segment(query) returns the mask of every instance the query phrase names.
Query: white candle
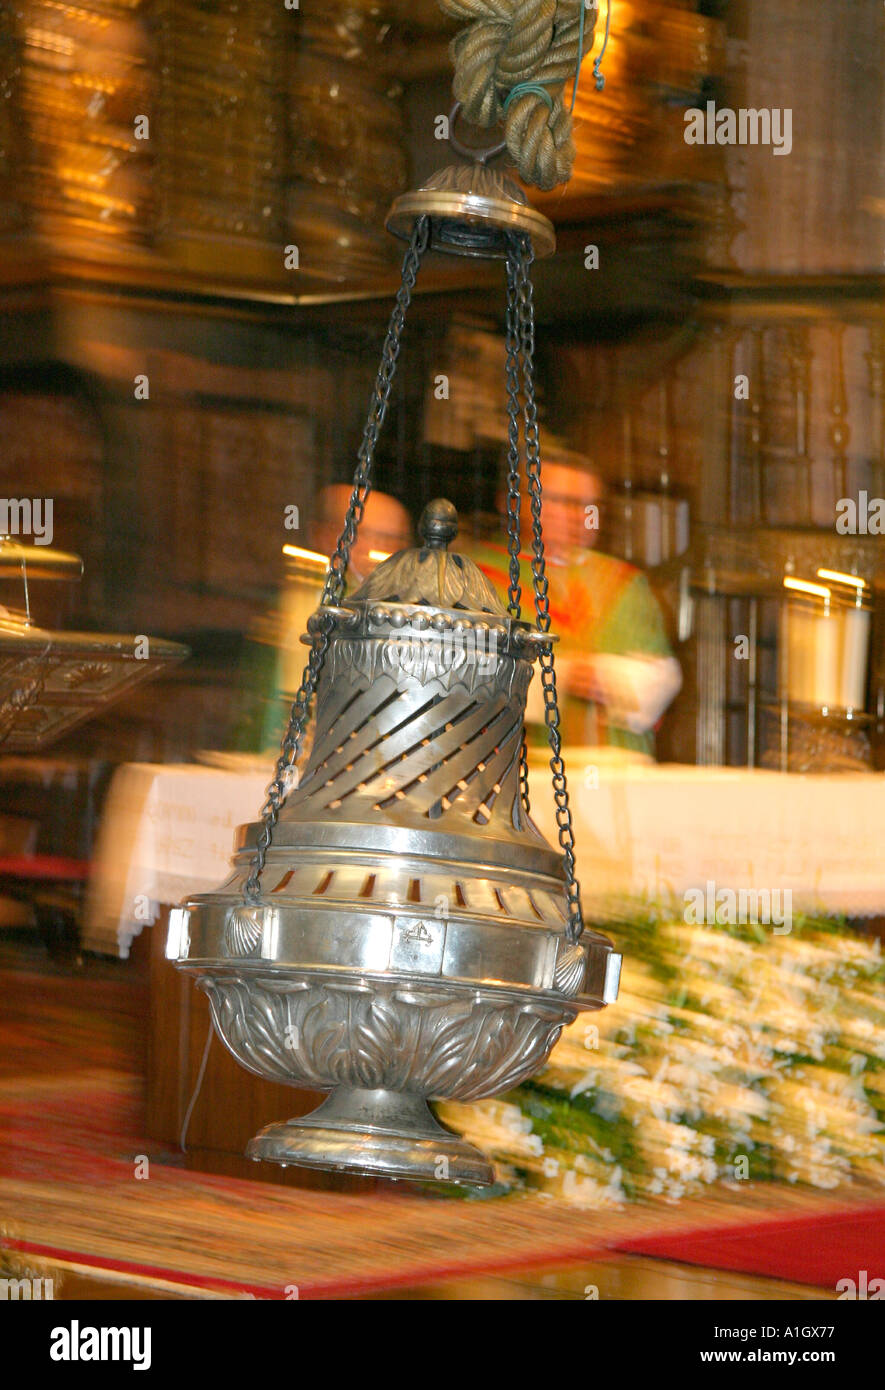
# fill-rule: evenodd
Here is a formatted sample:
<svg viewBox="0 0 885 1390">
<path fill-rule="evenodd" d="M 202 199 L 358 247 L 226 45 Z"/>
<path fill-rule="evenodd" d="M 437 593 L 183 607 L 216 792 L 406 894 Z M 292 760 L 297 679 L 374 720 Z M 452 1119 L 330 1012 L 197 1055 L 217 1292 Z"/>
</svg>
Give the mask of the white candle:
<svg viewBox="0 0 885 1390">
<path fill-rule="evenodd" d="M 861 607 L 859 596 L 856 607 L 844 609 L 842 624 L 843 633 L 841 703 L 843 707 L 861 711 L 865 705 L 870 625 L 870 612 Z"/>
<path fill-rule="evenodd" d="M 823 610 L 814 618 L 813 703 L 819 706 L 838 706 L 841 692 L 841 640 L 840 625 L 835 608 L 827 601 Z"/>
<path fill-rule="evenodd" d="M 864 606 L 860 587 L 848 596 L 843 589 L 834 595 L 829 587 L 787 577 L 783 583 L 798 596 L 790 596 L 787 606 L 786 633 L 787 691 L 789 700 L 819 708 L 864 710 L 870 630 L 870 610 Z M 847 587 L 849 580 L 838 572 L 822 570 L 817 575 L 829 578 Z"/>
<path fill-rule="evenodd" d="M 840 701 L 841 631 L 828 591 L 821 586 L 805 585 L 801 599 L 791 599 L 788 604 L 787 621 L 787 675 L 788 695 L 791 700 L 821 708 L 825 706 L 838 706 Z M 801 581 L 787 586 L 799 588 Z"/>
</svg>

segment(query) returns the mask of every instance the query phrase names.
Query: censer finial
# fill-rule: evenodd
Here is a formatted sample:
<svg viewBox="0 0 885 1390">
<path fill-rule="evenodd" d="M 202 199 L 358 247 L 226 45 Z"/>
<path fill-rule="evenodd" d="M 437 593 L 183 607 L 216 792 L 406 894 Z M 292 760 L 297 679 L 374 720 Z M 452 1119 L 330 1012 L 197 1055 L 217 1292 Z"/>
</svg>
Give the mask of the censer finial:
<svg viewBox="0 0 885 1390">
<path fill-rule="evenodd" d="M 458 515 L 455 507 L 447 498 L 437 498 L 426 505 L 418 522 L 418 532 L 427 547 L 434 549 L 446 549 L 458 532 Z"/>
</svg>

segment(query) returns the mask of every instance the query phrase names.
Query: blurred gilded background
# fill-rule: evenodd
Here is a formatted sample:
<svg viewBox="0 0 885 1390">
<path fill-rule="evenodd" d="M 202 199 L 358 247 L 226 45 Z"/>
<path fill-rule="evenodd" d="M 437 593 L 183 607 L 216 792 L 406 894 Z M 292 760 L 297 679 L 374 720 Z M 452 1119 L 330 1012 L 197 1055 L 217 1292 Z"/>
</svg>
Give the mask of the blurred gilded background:
<svg viewBox="0 0 885 1390">
<path fill-rule="evenodd" d="M 242 638 L 282 581 L 283 508 L 294 506 L 306 545 L 320 486 L 349 477 L 398 251 L 382 225 L 391 197 L 447 159 L 436 118 L 449 110 L 448 26 L 433 4 L 345 3 L 291 11 L 277 4 L 186 0 L 72 4 L 7 4 L 0 19 L 0 292 L 3 298 L 0 483 L 11 496 L 27 490 L 56 498 L 56 542 L 85 556 L 86 570 L 70 621 L 183 636 L 196 653 L 157 707 L 152 693 L 111 727 L 89 732 L 113 756 L 169 757 L 226 742 L 236 721 L 233 685 Z M 820 567 L 861 576 L 878 599 L 879 578 L 872 540 L 834 532 L 837 499 L 882 488 L 882 27 L 876 7 L 623 1 L 608 49 L 604 92 L 584 81 L 576 105 L 577 168 L 572 183 L 536 200 L 558 223 L 559 255 L 538 270 L 544 424 L 606 482 L 602 546 L 648 570 L 686 679 L 659 733 L 659 755 L 688 762 L 787 765 L 780 734 L 783 574 L 813 579 Z M 502 450 L 496 270 L 453 263 L 431 268 L 398 380 L 377 483 L 417 514 L 439 467 L 462 514 L 493 516 Z M 874 602 L 863 730 L 816 729 L 793 720 L 788 765 L 880 765 L 883 669 L 879 604 Z M 686 144 L 685 110 L 706 104 L 791 107 L 795 140 L 787 159 L 761 147 Z M 441 370 L 463 385 L 448 411 L 427 409 L 428 386 Z M 727 662 L 730 632 L 752 636 L 753 662 Z M 730 386 L 742 373 L 752 385 L 748 398 Z M 149 404 L 134 394 L 140 376 L 148 377 Z"/>
</svg>

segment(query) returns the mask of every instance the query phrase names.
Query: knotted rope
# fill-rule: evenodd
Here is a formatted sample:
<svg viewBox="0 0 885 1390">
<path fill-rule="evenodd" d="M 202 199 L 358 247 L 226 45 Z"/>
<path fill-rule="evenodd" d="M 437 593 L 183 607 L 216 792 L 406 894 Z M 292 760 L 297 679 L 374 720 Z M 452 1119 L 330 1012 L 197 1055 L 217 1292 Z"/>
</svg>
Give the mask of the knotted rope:
<svg viewBox="0 0 885 1390">
<path fill-rule="evenodd" d="M 487 128 L 503 122 L 506 146 L 523 179 L 546 191 L 569 179 L 575 158 L 571 112 L 563 103 L 563 89 L 569 78 L 577 79 L 580 60 L 592 45 L 598 8 L 584 10 L 585 0 L 439 0 L 445 14 L 471 22 L 453 40 L 450 49 L 455 70 L 452 90 L 468 121 Z"/>
</svg>

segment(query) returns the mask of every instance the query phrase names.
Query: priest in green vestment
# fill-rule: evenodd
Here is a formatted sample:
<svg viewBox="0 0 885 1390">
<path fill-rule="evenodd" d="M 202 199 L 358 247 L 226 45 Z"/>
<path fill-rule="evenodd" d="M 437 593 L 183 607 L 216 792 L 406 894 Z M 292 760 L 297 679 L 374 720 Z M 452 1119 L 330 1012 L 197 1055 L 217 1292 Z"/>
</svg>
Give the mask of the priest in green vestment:
<svg viewBox="0 0 885 1390">
<path fill-rule="evenodd" d="M 661 610 L 641 569 L 595 549 L 602 489 L 601 480 L 583 467 L 579 457 L 558 449 L 542 458 L 543 526 L 551 626 L 560 639 L 554 647 L 564 743 L 617 746 L 654 756 L 654 729 L 681 686 L 682 672 L 669 644 Z M 522 497 L 520 574 L 522 615 L 527 621 L 535 618 L 531 558 L 531 513 L 527 497 Z M 469 548 L 472 557 L 504 596 L 509 585 L 509 556 L 503 538 L 500 543 L 477 543 Z M 546 740 L 540 679 L 536 673 L 530 688 L 526 715 L 533 742 Z"/>
</svg>

